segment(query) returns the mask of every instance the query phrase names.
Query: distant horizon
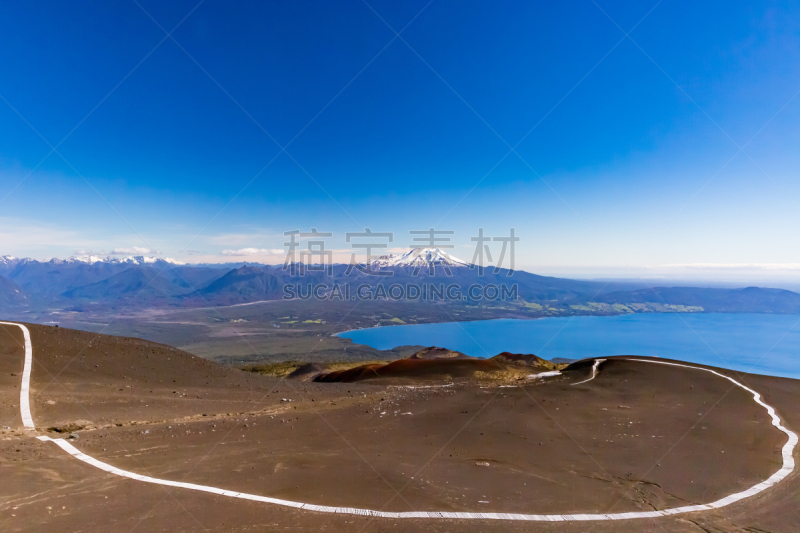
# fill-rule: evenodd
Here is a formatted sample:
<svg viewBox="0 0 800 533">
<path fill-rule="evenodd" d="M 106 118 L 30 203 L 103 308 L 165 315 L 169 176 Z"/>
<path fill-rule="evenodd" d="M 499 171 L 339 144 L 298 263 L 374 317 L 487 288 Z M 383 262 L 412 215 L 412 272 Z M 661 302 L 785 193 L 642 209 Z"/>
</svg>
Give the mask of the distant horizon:
<svg viewBox="0 0 800 533">
<path fill-rule="evenodd" d="M 715 269 L 707 265 L 699 265 L 695 270 L 695 276 L 687 275 L 687 271 L 691 272 L 691 265 L 681 265 L 679 270 L 675 266 L 671 276 L 662 270 L 671 266 L 634 269 L 622 266 L 613 267 L 585 267 L 542 265 L 519 265 L 516 270 L 543 276 L 589 281 L 629 283 L 645 283 L 654 287 L 661 283 L 671 286 L 686 286 L 716 288 L 744 288 L 750 286 L 757 286 L 767 288 L 778 288 L 800 293 L 800 281 L 792 272 L 761 267 L 761 275 L 755 275 L 757 264 L 748 269 L 746 264 L 736 268 L 725 268 Z M 106 259 L 116 259 L 121 260 L 140 257 L 172 261 L 172 258 L 161 255 L 131 254 L 76 254 L 66 257 L 47 257 L 43 258 L 14 256 L 10 254 L 0 254 L 0 258 L 30 259 L 42 262 L 56 259 L 61 261 L 90 255 Z M 237 261 L 221 257 L 219 261 L 181 261 L 176 263 L 189 266 L 200 266 L 205 265 L 222 267 L 240 265 L 279 266 L 285 263 L 283 259 L 273 262 L 246 260 Z M 348 259 L 332 263 L 339 265 L 349 264 Z M 740 273 L 749 270 L 750 275 L 746 277 Z M 613 275 L 624 273 L 628 275 Z"/>
</svg>

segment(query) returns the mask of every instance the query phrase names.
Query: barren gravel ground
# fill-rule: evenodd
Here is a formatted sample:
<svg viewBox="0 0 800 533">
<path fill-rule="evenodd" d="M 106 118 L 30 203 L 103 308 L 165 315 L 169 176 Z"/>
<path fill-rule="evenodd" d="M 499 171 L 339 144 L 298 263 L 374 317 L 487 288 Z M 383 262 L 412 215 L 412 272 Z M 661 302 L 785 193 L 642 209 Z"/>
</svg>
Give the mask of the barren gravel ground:
<svg viewBox="0 0 800 533">
<path fill-rule="evenodd" d="M 710 502 L 758 483 L 781 467 L 780 448 L 787 439 L 746 392 L 707 372 L 609 359 L 592 382 L 571 386 L 589 376 L 589 368 L 519 387 L 500 387 L 482 382 L 459 382 L 449 387 L 411 388 L 380 379 L 357 383 L 315 383 L 293 382 L 224 367 L 160 344 L 57 328 L 30 325 L 33 347 L 32 410 L 38 433 L 57 438 L 78 434 L 72 442 L 79 450 L 115 466 L 147 475 L 316 504 L 400 511 L 415 510 L 540 513 L 616 512 L 659 509 Z M 371 519 L 315 513 L 143 483 L 113 476 L 73 459 L 53 444 L 38 441 L 20 424 L 19 391 L 24 353 L 20 328 L 0 325 L 0 421 L 5 429 L 0 431 L 0 528 L 4 531 L 473 531 L 621 531 L 800 532 L 800 481 L 796 472 L 775 488 L 722 510 L 649 520 L 560 524 L 479 521 Z M 729 373 L 764 396 L 791 430 L 800 429 L 800 381 Z"/>
</svg>

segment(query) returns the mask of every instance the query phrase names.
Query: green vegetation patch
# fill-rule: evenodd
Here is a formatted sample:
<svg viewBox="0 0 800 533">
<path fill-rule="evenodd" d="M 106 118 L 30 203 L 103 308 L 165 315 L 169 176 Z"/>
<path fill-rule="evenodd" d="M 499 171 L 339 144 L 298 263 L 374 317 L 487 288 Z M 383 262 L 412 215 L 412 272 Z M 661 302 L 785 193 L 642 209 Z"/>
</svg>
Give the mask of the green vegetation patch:
<svg viewBox="0 0 800 533">
<path fill-rule="evenodd" d="M 268 364 L 250 365 L 240 368 L 243 370 L 252 372 L 281 378 L 285 377 L 302 365 L 302 363 L 295 361 L 287 361 Z"/>
<path fill-rule="evenodd" d="M 698 306 L 677 305 L 667 304 L 662 305 L 667 311 L 674 312 L 703 312 L 705 308 Z"/>
</svg>

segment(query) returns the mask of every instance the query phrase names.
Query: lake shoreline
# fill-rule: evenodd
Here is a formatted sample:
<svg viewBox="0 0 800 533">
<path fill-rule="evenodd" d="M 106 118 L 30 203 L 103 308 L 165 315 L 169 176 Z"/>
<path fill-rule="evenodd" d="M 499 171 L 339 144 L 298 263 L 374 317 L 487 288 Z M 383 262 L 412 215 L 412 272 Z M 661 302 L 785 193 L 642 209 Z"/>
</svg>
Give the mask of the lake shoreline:
<svg viewBox="0 0 800 533">
<path fill-rule="evenodd" d="M 384 328 L 389 328 L 409 326 L 421 326 L 439 324 L 462 324 L 467 323 L 490 322 L 500 320 L 511 320 L 530 321 L 541 320 L 551 318 L 564 318 L 562 317 L 522 317 L 518 318 L 496 318 L 472 320 L 435 322 L 428 322 L 420 324 L 399 324 L 379 325 L 360 328 L 356 328 L 332 334 L 330 336 L 335 337 L 339 337 L 344 334 L 354 332 L 372 330 Z M 623 316 L 621 315 L 610 315 L 613 316 Z"/>
<path fill-rule="evenodd" d="M 531 353 L 549 360 L 557 358 L 576 359 L 628 354 L 677 359 L 751 373 L 798 379 L 800 375 L 800 321 L 796 315 L 778 315 L 733 313 L 660 313 L 605 316 L 545 317 L 549 319 L 508 318 L 370 327 L 336 333 L 339 337 L 380 350 L 412 345 L 440 346 L 476 357 L 490 357 L 502 352 Z"/>
</svg>

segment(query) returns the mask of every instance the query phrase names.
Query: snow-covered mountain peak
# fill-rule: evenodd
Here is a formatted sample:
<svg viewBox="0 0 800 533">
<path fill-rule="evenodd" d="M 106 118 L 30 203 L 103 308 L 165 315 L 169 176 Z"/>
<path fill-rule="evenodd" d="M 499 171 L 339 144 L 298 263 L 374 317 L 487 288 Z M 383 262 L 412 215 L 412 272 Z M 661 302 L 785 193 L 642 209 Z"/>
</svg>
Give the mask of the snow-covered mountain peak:
<svg viewBox="0 0 800 533">
<path fill-rule="evenodd" d="M 53 257 L 40 261 L 28 258 L 18 258 L 10 255 L 0 256 L 0 267 L 11 267 L 23 263 L 34 263 L 71 264 L 90 264 L 99 263 L 120 264 L 141 265 L 154 264 L 160 261 L 176 265 L 185 265 L 186 263 L 170 258 L 162 258 L 154 256 L 129 256 L 121 257 L 103 256 L 95 254 L 84 254 L 74 256 L 64 259 Z"/>
<path fill-rule="evenodd" d="M 104 258 L 100 256 L 96 255 L 85 255 L 73 256 L 63 261 L 65 263 L 85 263 L 92 264 L 98 262 L 111 262 L 106 260 L 111 258 Z M 50 261 L 59 262 L 61 261 L 55 258 L 54 258 Z"/>
<path fill-rule="evenodd" d="M 45 262 L 50 262 L 64 264 L 73 264 L 80 263 L 91 264 L 98 263 L 121 264 L 141 265 L 152 264 L 162 261 L 172 264 L 179 265 L 186 264 L 170 258 L 161 258 L 153 256 L 138 256 L 116 257 L 85 254 L 87 255 L 81 255 L 73 256 L 63 260 L 55 258 L 52 258 Z"/>
<path fill-rule="evenodd" d="M 381 268 L 388 267 L 415 267 L 420 266 L 424 267 L 432 265 L 440 265 L 452 267 L 468 267 L 469 263 L 454 257 L 443 251 L 437 247 L 426 247 L 424 248 L 414 248 L 405 253 L 398 255 L 391 255 L 381 256 L 369 262 L 372 266 Z"/>
</svg>

